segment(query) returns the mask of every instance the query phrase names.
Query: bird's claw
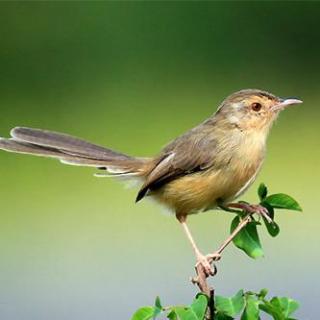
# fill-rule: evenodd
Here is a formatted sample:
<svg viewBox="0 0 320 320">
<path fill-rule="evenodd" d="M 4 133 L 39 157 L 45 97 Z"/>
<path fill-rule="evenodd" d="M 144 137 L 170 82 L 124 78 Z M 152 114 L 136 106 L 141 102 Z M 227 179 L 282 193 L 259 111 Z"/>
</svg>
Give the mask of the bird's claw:
<svg viewBox="0 0 320 320">
<path fill-rule="evenodd" d="M 221 258 L 221 254 L 219 253 L 213 253 L 211 254 L 207 254 L 206 257 L 207 258 L 209 262 L 219 261 Z"/>
<path fill-rule="evenodd" d="M 198 269 L 200 265 L 203 270 L 203 271 L 207 277 L 212 276 L 215 274 L 214 270 L 211 265 L 211 264 L 207 259 L 204 255 L 203 257 L 198 259 L 195 267 Z"/>
<path fill-rule="evenodd" d="M 220 260 L 221 256 L 220 254 L 215 253 L 213 254 L 204 255 L 200 254 L 197 257 L 196 269 L 198 269 L 200 265 L 207 277 L 212 276 L 214 276 L 216 273 L 216 267 L 213 265 L 212 265 L 214 261 L 216 261 Z"/>
<path fill-rule="evenodd" d="M 268 223 L 273 223 L 273 221 L 269 214 L 269 212 L 266 208 L 261 205 L 252 205 L 252 209 L 253 213 L 257 213 L 258 215 L 263 217 L 264 218 L 265 218 Z"/>
<path fill-rule="evenodd" d="M 273 221 L 269 214 L 269 211 L 264 207 L 260 205 L 257 205 L 257 214 L 261 215 L 262 217 L 266 219 L 268 223 L 273 223 Z"/>
<path fill-rule="evenodd" d="M 273 221 L 269 214 L 269 212 L 266 208 L 259 204 L 257 205 L 243 204 L 243 209 L 248 212 L 251 213 L 255 213 L 262 217 L 266 219 L 268 223 L 273 223 Z"/>
</svg>

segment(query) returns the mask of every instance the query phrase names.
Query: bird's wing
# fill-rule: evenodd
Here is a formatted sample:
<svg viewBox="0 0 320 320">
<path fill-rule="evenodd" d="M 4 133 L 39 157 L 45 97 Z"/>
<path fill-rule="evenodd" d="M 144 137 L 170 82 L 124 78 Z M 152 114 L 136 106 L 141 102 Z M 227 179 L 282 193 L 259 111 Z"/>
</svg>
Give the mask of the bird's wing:
<svg viewBox="0 0 320 320">
<path fill-rule="evenodd" d="M 217 144 L 216 139 L 212 136 L 208 135 L 200 130 L 196 132 L 193 130 L 178 138 L 166 147 L 158 158 L 154 167 L 147 177 L 137 196 L 136 201 L 141 200 L 146 195 L 149 190 L 154 190 L 175 179 L 182 176 L 203 170 L 213 165 L 214 161 L 214 157 L 213 157 Z"/>
</svg>

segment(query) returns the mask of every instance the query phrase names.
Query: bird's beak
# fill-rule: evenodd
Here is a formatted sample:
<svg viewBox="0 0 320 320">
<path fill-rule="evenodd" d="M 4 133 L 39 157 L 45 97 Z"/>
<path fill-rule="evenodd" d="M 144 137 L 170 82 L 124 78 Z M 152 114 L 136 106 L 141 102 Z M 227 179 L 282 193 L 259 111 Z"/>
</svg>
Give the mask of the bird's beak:
<svg viewBox="0 0 320 320">
<path fill-rule="evenodd" d="M 304 101 L 297 99 L 289 98 L 287 99 L 282 99 L 281 102 L 273 106 L 272 109 L 274 111 L 280 111 L 291 105 L 298 104 L 304 103 L 302 102 Z"/>
</svg>

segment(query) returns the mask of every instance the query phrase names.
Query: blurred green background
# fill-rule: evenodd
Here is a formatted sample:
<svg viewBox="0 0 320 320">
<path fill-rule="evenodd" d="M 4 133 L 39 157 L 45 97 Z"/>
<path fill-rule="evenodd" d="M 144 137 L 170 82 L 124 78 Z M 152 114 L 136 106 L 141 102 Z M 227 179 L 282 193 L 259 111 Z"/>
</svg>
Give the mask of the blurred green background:
<svg viewBox="0 0 320 320">
<path fill-rule="evenodd" d="M 299 96 L 305 103 L 284 112 L 271 132 L 266 163 L 257 181 L 244 198 L 249 201 L 257 201 L 256 189 L 259 182 L 265 182 L 273 192 L 285 192 L 297 198 L 305 210 L 301 213 L 281 211 L 277 218 L 282 230 L 277 240 L 263 234 L 265 258 L 253 262 L 233 247 L 228 248 L 219 266 L 219 275 L 213 280 L 218 294 L 232 295 L 240 288 L 253 290 L 268 287 L 274 295 L 289 295 L 301 302 L 298 319 L 314 319 L 318 318 L 319 276 L 319 233 L 320 217 L 317 206 L 320 179 L 319 162 L 320 39 L 319 34 L 320 3 L 314 2 L 178 2 L 1 2 L 0 7 L 0 136 L 7 136 L 10 128 L 17 125 L 37 127 L 66 132 L 134 155 L 147 156 L 154 154 L 171 139 L 200 122 L 211 114 L 226 95 L 243 88 L 261 88 L 282 96 Z M 136 189 L 125 190 L 119 182 L 92 177 L 95 170 L 61 165 L 57 161 L 0 152 L 1 215 L 0 220 L 0 314 L 1 320 L 128 319 L 138 306 L 153 303 L 154 296 L 161 295 L 164 304 L 189 303 L 197 290 L 188 281 L 193 272 L 194 256 L 175 218 L 161 213 L 161 209 L 148 200 L 134 205 Z M 190 218 L 190 226 L 204 251 L 214 250 L 227 235 L 231 216 L 213 211 Z"/>
</svg>

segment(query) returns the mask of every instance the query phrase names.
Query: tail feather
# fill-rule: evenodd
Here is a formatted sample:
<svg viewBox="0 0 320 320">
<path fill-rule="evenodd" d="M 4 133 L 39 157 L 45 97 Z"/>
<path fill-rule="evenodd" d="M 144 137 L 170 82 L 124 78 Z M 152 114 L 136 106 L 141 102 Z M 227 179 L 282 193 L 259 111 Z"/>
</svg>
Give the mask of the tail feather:
<svg viewBox="0 0 320 320">
<path fill-rule="evenodd" d="M 28 128 L 24 127 L 17 127 L 12 129 L 10 133 L 12 137 L 16 140 L 47 147 L 52 148 L 60 149 L 66 152 L 73 152 L 80 155 L 102 160 L 108 160 L 112 158 L 116 157 L 123 160 L 132 158 L 124 154 L 96 145 L 75 137 L 66 134 L 50 131 L 39 129 Z"/>
<path fill-rule="evenodd" d="M 128 177 L 134 175 L 143 176 L 145 171 L 146 166 L 148 159 L 132 157 L 88 142 L 72 136 L 60 133 L 37 129 L 21 127 L 17 127 L 11 130 L 11 139 L 0 138 L 0 149 L 11 152 L 30 154 L 40 156 L 58 158 L 62 163 L 83 166 L 91 166 L 107 170 L 111 176 L 127 175 Z"/>
<path fill-rule="evenodd" d="M 48 157 L 60 158 L 62 154 L 59 150 L 52 149 L 26 143 L 12 139 L 0 138 L 0 149 L 10 152 L 15 152 L 19 153 L 30 154 Z M 67 153 L 65 156 L 68 157 Z"/>
</svg>

